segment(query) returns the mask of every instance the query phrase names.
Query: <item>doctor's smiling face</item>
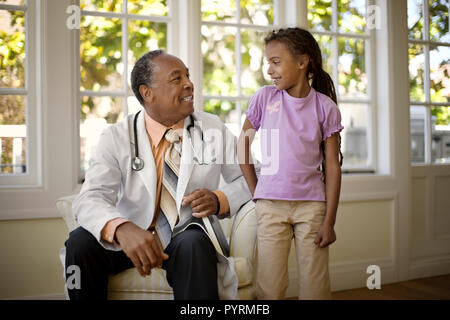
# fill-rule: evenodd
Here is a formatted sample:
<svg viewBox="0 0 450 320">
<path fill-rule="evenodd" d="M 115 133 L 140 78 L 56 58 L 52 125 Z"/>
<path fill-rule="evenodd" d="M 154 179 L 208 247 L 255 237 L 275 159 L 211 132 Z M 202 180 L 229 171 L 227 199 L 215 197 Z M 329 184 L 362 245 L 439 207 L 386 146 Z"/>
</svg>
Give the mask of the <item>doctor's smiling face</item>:
<svg viewBox="0 0 450 320">
<path fill-rule="evenodd" d="M 170 126 L 185 118 L 194 111 L 193 98 L 194 87 L 189 77 L 189 71 L 182 61 L 178 57 L 163 53 L 150 60 L 153 65 L 153 72 L 150 84 L 146 85 L 140 85 L 139 90 L 143 100 L 146 112 L 155 120 L 166 126 Z"/>
</svg>

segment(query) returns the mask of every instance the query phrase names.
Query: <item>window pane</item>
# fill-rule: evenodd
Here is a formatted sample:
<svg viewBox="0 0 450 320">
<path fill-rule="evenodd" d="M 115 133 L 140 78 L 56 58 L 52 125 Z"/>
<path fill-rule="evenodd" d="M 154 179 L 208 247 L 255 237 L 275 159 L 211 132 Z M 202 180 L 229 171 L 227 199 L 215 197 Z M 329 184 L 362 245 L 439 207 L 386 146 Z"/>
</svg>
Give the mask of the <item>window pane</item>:
<svg viewBox="0 0 450 320">
<path fill-rule="evenodd" d="M 167 16 L 168 11 L 167 2 L 166 0 L 128 0 L 128 12 L 132 14 L 144 15 L 148 15 Z"/>
<path fill-rule="evenodd" d="M 88 162 L 91 156 L 93 149 L 96 145 L 100 134 L 105 127 L 109 124 L 115 123 L 123 118 L 122 107 L 122 98 L 106 97 L 93 97 L 83 96 L 81 100 L 80 136 L 80 143 L 81 169 L 83 173 L 88 167 Z"/>
<path fill-rule="evenodd" d="M 252 0 L 240 0 L 240 11 L 241 23 L 249 24 L 262 25 L 269 25 L 273 24 L 273 0 L 262 0 L 258 1 Z"/>
<path fill-rule="evenodd" d="M 0 87 L 17 88 L 21 88 L 25 87 L 25 21 L 24 12 L 20 11 L 12 11 L 0 10 Z"/>
<path fill-rule="evenodd" d="M 410 93 L 410 99 L 414 101 L 425 101 L 424 86 L 424 48 L 422 45 L 414 44 L 409 44 L 409 71 Z"/>
<path fill-rule="evenodd" d="M 338 70 L 339 92 L 340 98 L 362 98 L 366 97 L 367 87 L 367 79 L 365 61 L 365 41 L 363 40 L 352 38 L 338 38 L 338 47 L 339 53 Z"/>
<path fill-rule="evenodd" d="M 409 39 L 423 39 L 423 0 L 408 0 L 407 4 L 408 6 L 408 21 Z"/>
<path fill-rule="evenodd" d="M 225 123 L 238 123 L 239 119 L 239 116 L 236 109 L 236 103 L 233 101 L 222 100 L 214 99 L 209 100 L 205 100 L 203 104 L 203 111 L 214 114 L 219 116 L 221 120 Z"/>
<path fill-rule="evenodd" d="M 134 114 L 143 109 L 142 105 L 139 102 L 135 96 L 129 96 L 127 99 L 127 104 L 128 114 Z"/>
<path fill-rule="evenodd" d="M 265 63 L 264 52 L 264 42 L 260 40 L 263 39 L 266 33 L 252 30 L 242 30 L 241 35 L 241 40 L 242 44 L 241 49 L 242 64 L 241 79 L 242 94 L 250 96 L 254 94 L 259 88 L 270 83 L 270 77 L 265 71 L 264 67 Z"/>
<path fill-rule="evenodd" d="M 237 125 L 227 125 L 227 126 L 232 132 L 236 137 L 239 137 L 242 127 L 243 124 L 246 118 L 245 111 L 249 109 L 248 108 L 249 100 L 246 100 L 241 102 L 241 120 L 239 126 Z M 262 158 L 261 153 L 260 131 L 257 131 L 254 137 L 253 144 L 252 142 L 251 149 L 253 160 L 255 162 L 259 161 L 260 163 Z M 256 170 L 260 170 L 257 167 Z"/>
<path fill-rule="evenodd" d="M 308 18 L 309 28 L 321 31 L 331 31 L 332 25 L 332 0 L 308 0 Z"/>
<path fill-rule="evenodd" d="M 430 39 L 433 41 L 446 42 L 450 42 L 449 23 L 449 12 L 450 4 L 449 0 L 429 0 L 430 29 Z"/>
<path fill-rule="evenodd" d="M 80 8 L 83 10 L 95 11 L 108 12 L 121 12 L 122 10 L 122 5 L 123 1 L 121 0 L 80 0 Z"/>
<path fill-rule="evenodd" d="M 236 87 L 235 48 L 235 40 L 236 28 L 232 27 L 220 27 L 203 25 L 201 28 L 202 36 L 202 42 L 201 46 L 203 58 L 203 93 L 213 95 L 236 95 Z"/>
<path fill-rule="evenodd" d="M 236 22 L 236 4 L 235 0 L 202 0 L 201 2 L 202 20 L 207 21 L 217 21 Z"/>
<path fill-rule="evenodd" d="M 322 53 L 322 58 L 323 68 L 333 79 L 333 61 L 332 56 L 333 58 L 332 49 L 332 38 L 329 36 L 314 35 L 315 38 L 318 43 Z"/>
<path fill-rule="evenodd" d="M 130 81 L 130 75 L 136 61 L 143 55 L 149 51 L 159 49 L 167 49 L 167 24 L 140 20 L 131 20 L 129 23 L 129 42 L 128 65 L 128 77 L 127 75 L 128 86 L 131 86 Z"/>
<path fill-rule="evenodd" d="M 120 19 L 114 19 L 99 17 L 86 16 L 81 18 L 80 42 L 81 74 L 80 78 L 81 82 L 81 90 L 91 90 L 95 91 L 108 90 L 122 90 L 122 82 L 123 70 L 121 40 L 122 35 Z"/>
<path fill-rule="evenodd" d="M 18 95 L 0 95 L 0 173 L 22 173 L 26 172 L 26 106 L 25 108 L 26 97 Z"/>
<path fill-rule="evenodd" d="M 426 108 L 422 106 L 411 106 L 410 113 L 410 121 L 411 143 L 411 159 L 412 163 L 425 163 L 425 152 L 426 154 L 425 145 L 426 119 Z"/>
<path fill-rule="evenodd" d="M 338 7 L 338 27 L 340 32 L 365 33 L 366 0 L 348 0 L 346 1 L 337 1 Z"/>
<path fill-rule="evenodd" d="M 342 117 L 342 122 L 344 129 L 341 133 L 342 142 L 341 145 L 341 150 L 344 156 L 344 167 L 359 166 L 365 166 L 367 162 L 368 152 L 368 105 L 364 104 L 359 104 L 341 103 L 339 107 Z"/>
<path fill-rule="evenodd" d="M 430 77 L 431 81 L 430 86 L 430 94 L 432 102 L 450 102 L 450 47 L 438 46 L 430 49 Z"/>
<path fill-rule="evenodd" d="M 431 107 L 432 121 L 433 125 L 432 128 L 432 161 L 435 163 L 450 163 L 450 107 Z"/>
</svg>

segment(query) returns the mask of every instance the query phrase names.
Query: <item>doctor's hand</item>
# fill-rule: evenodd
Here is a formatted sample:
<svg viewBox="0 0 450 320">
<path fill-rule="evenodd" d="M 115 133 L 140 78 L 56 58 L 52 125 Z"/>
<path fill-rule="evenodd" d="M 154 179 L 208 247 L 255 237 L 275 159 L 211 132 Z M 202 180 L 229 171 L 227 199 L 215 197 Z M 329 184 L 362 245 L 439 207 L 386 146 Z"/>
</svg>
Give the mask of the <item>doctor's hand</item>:
<svg viewBox="0 0 450 320">
<path fill-rule="evenodd" d="M 129 257 L 140 274 L 143 277 L 150 274 L 152 268 L 156 267 L 161 268 L 163 260 L 168 260 L 168 255 L 164 253 L 157 237 L 147 230 L 142 229 L 132 222 L 127 222 L 118 226 L 115 233 L 117 240 L 125 254 Z"/>
<path fill-rule="evenodd" d="M 205 216 L 213 215 L 217 213 L 219 209 L 219 201 L 216 195 L 211 191 L 207 189 L 197 189 L 184 197 L 182 202 L 182 206 L 189 205 L 191 206 L 193 213 L 192 215 L 198 218 L 207 217 Z"/>
</svg>

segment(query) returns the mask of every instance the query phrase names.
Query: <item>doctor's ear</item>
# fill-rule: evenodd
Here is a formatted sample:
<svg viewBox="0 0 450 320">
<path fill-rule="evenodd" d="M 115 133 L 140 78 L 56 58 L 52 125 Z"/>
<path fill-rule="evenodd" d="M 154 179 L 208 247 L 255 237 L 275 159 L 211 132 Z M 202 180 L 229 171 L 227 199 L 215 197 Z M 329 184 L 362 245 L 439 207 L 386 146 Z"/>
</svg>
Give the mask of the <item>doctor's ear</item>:
<svg viewBox="0 0 450 320">
<path fill-rule="evenodd" d="M 141 85 L 140 84 L 139 89 L 140 94 L 145 102 L 152 102 L 153 98 L 154 98 L 154 94 L 152 88 L 151 88 L 146 85 Z"/>
</svg>

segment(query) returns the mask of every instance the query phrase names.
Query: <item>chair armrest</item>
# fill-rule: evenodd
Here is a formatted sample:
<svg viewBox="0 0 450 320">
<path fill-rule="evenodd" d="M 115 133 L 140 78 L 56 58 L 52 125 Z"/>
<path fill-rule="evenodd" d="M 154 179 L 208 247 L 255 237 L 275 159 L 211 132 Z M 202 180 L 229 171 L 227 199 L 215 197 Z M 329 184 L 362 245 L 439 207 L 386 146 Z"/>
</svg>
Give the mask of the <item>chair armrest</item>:
<svg viewBox="0 0 450 320">
<path fill-rule="evenodd" d="M 64 220 L 70 232 L 77 228 L 79 225 L 74 218 L 72 210 L 72 203 L 76 197 L 78 195 L 71 195 L 69 196 L 63 197 L 56 200 L 56 207 L 58 212 L 60 213 Z"/>
<path fill-rule="evenodd" d="M 257 224 L 255 212 L 255 204 L 251 199 L 237 212 L 234 220 L 232 229 L 231 233 L 230 250 L 230 255 L 234 257 L 243 257 L 247 258 L 251 261 L 253 261 L 254 257 L 256 242 L 256 230 Z"/>
</svg>

